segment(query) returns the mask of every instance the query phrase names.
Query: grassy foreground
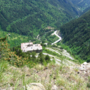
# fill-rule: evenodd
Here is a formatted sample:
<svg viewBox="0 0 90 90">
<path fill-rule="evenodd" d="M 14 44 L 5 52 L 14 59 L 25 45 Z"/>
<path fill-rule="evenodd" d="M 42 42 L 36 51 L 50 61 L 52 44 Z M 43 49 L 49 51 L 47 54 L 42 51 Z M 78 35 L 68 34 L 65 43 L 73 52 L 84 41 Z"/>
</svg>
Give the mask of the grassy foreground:
<svg viewBox="0 0 90 90">
<path fill-rule="evenodd" d="M 42 83 L 46 89 L 47 90 L 51 90 L 52 86 L 55 85 L 58 87 L 58 90 L 62 90 L 60 89 L 67 90 L 89 90 L 90 85 L 88 79 L 88 77 L 84 77 L 79 74 L 78 73 L 79 69 L 77 68 L 79 65 L 75 63 L 68 64 L 68 65 L 61 63 L 57 65 L 54 60 L 48 63 L 46 57 L 44 58 L 42 55 L 37 59 L 34 58 L 36 57 L 30 58 L 24 56 L 20 56 L 16 55 L 16 53 L 12 51 L 8 48 L 8 45 L 4 38 L 2 39 L 0 39 L 0 88 L 1 90 L 5 89 L 10 90 L 11 87 L 12 89 L 13 90 L 25 90 L 26 86 L 27 85 L 31 83 Z M 57 53 L 56 55 L 58 56 Z"/>
<path fill-rule="evenodd" d="M 62 90 L 60 89 L 67 90 L 89 90 L 89 88 L 87 86 L 87 82 L 84 78 L 77 74 L 77 68 L 70 68 L 70 66 L 66 66 L 62 64 L 63 65 L 55 65 L 55 63 L 54 62 L 47 64 L 49 65 L 44 66 L 40 64 L 38 64 L 34 67 L 30 69 L 29 67 L 25 66 L 21 68 L 18 68 L 11 65 L 6 61 L 2 61 L 0 64 L 0 89 L 7 89 L 11 87 L 14 89 L 12 90 L 24 90 L 23 86 L 25 86 L 31 83 L 42 83 L 46 89 L 47 90 L 51 90 L 51 89 L 53 85 L 57 85 L 59 89 L 57 90 Z"/>
</svg>

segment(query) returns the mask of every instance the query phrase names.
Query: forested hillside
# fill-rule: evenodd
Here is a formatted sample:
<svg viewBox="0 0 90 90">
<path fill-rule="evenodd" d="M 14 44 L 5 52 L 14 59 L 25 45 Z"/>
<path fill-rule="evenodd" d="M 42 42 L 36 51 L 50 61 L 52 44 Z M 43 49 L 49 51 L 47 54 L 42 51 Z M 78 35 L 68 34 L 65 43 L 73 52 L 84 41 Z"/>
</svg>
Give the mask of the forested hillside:
<svg viewBox="0 0 90 90">
<path fill-rule="evenodd" d="M 61 26 L 61 32 L 63 35 L 63 42 L 67 45 L 72 49 L 72 53 L 75 55 L 77 55 L 81 58 L 85 60 L 90 61 L 90 11 L 88 11 L 88 12 L 84 14 L 84 15 L 79 18 L 69 22 L 70 23 L 64 24 L 66 25 Z"/>
<path fill-rule="evenodd" d="M 41 30 L 47 26 L 52 26 L 57 27 L 68 21 L 73 18 L 77 15 L 78 15 L 78 13 L 75 7 L 67 0 L 61 1 L 63 0 L 0 0 L 0 27 L 5 31 L 13 32 L 24 35 L 30 35 L 28 36 L 33 37 L 37 36 L 40 31 Z"/>
<path fill-rule="evenodd" d="M 83 12 L 83 10 L 84 10 L 90 6 L 90 0 L 70 0 L 78 9 L 79 10 Z"/>
</svg>

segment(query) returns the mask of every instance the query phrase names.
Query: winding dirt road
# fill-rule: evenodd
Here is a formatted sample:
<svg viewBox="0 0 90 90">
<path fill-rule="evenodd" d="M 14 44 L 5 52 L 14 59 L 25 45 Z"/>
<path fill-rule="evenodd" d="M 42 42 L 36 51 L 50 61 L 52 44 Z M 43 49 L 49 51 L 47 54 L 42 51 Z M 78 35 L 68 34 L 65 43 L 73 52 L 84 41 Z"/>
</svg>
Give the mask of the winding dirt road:
<svg viewBox="0 0 90 90">
<path fill-rule="evenodd" d="M 63 39 L 57 34 L 57 30 L 51 35 L 56 35 L 59 39 L 52 43 L 51 45 L 53 45 L 57 43 Z"/>
</svg>

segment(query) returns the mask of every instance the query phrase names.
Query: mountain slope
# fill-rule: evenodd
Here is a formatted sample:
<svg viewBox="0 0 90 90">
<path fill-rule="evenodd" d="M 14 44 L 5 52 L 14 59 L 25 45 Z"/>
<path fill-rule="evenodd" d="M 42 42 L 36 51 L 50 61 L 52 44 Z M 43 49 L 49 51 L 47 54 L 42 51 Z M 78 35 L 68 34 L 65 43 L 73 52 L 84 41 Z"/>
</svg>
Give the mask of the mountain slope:
<svg viewBox="0 0 90 90">
<path fill-rule="evenodd" d="M 90 5 L 90 0 L 70 0 L 77 8 L 78 6 L 78 9 L 82 11 L 89 7 Z"/>
<path fill-rule="evenodd" d="M 49 50 L 45 48 L 44 48 L 46 52 L 49 52 L 52 61 L 49 61 L 50 58 L 45 58 L 45 60 L 44 61 L 44 57 L 48 56 L 47 55 L 43 56 L 43 54 L 39 54 L 39 55 L 36 59 L 35 56 L 36 56 L 35 53 L 24 53 L 20 52 L 19 48 L 16 49 L 14 48 L 15 51 L 14 52 L 9 49 L 7 41 L 5 41 L 5 38 L 0 38 L 0 90 L 54 90 L 57 88 L 57 90 L 77 90 L 90 90 L 90 78 L 88 78 L 90 74 L 90 70 L 86 68 L 80 69 L 78 68 L 86 67 L 86 63 L 84 66 L 83 64 L 81 65 L 77 64 L 66 57 L 67 53 L 66 55 L 67 52 L 65 52 L 65 57 L 63 53 L 66 50 L 54 47 L 50 47 Z M 45 88 L 45 89 L 42 88 L 41 85 L 37 86 L 40 82 Z M 39 63 L 42 61 L 43 59 L 43 63 Z M 31 84 L 31 82 L 33 84 L 33 88 Z M 88 68 L 90 64 L 90 63 L 88 64 Z M 36 83 L 38 84 L 36 86 L 35 82 Z M 40 89 L 36 88 L 39 87 Z M 32 56 L 32 57 L 29 56 L 33 55 Z M 85 72 L 87 73 L 84 73 Z"/>
<path fill-rule="evenodd" d="M 63 24 L 64 23 L 65 23 L 76 16 L 77 14 L 78 16 L 78 13 L 75 7 L 67 0 L 68 1 L 64 0 L 63 1 L 61 0 L 18 0 L 20 1 L 16 0 L 1 0 L 0 3 L 0 25 L 3 30 L 17 33 L 19 34 L 28 35 L 32 37 L 37 36 L 41 29 L 46 27 L 47 26 L 52 26 L 56 27 Z"/>
<path fill-rule="evenodd" d="M 90 6 L 84 10 L 81 14 L 82 15 L 90 10 Z"/>
<path fill-rule="evenodd" d="M 70 22 L 66 24 L 61 27 L 61 32 L 63 35 L 64 36 L 63 41 L 65 43 L 71 48 L 74 55 L 77 55 L 81 58 L 85 60 L 86 60 L 90 61 L 90 11 L 84 14 L 84 15 L 77 19 Z"/>
</svg>

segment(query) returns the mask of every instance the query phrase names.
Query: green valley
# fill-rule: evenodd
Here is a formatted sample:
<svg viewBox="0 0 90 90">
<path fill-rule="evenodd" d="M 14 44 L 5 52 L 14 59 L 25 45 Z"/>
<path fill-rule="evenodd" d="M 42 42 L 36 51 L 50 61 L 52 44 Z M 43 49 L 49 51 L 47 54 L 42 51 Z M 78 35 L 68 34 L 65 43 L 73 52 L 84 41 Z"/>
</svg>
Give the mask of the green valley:
<svg viewBox="0 0 90 90">
<path fill-rule="evenodd" d="M 69 1 L 69 0 L 67 2 L 67 4 L 65 1 L 57 0 L 56 1 L 52 0 L 36 0 L 38 1 L 34 0 L 19 0 L 21 1 L 15 0 L 17 1 L 13 0 L 0 0 L 0 24 L 1 28 L 5 31 L 19 33 L 17 34 L 27 35 L 33 38 L 37 36 L 42 29 L 48 26 L 54 26 L 56 28 L 72 19 L 73 18 L 74 18 L 78 15 L 78 11 L 76 9 Z"/>
<path fill-rule="evenodd" d="M 0 0 L 0 90 L 90 90 L 90 1 L 88 0 Z"/>
</svg>

